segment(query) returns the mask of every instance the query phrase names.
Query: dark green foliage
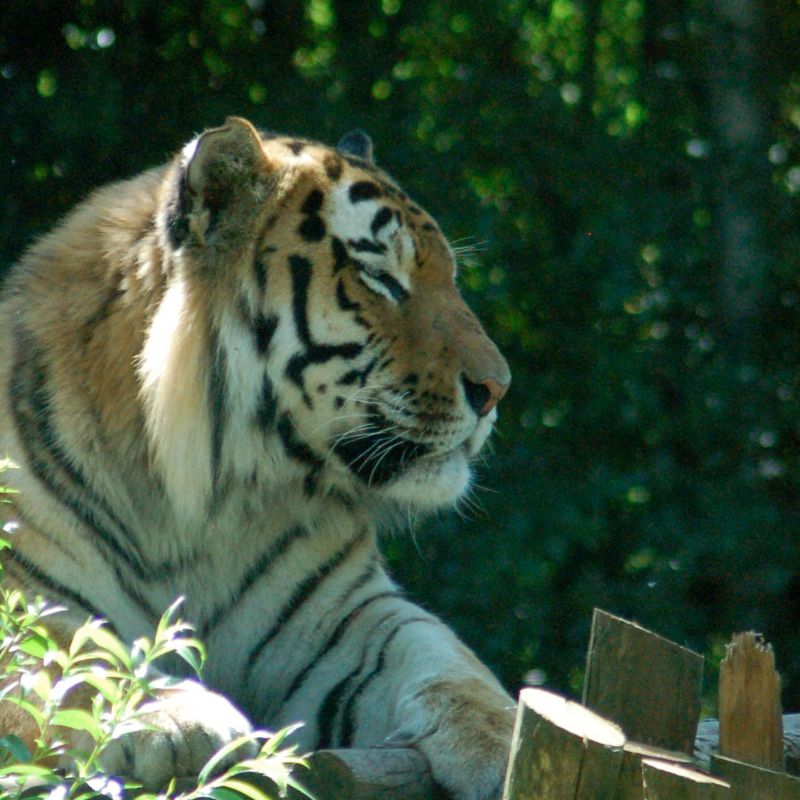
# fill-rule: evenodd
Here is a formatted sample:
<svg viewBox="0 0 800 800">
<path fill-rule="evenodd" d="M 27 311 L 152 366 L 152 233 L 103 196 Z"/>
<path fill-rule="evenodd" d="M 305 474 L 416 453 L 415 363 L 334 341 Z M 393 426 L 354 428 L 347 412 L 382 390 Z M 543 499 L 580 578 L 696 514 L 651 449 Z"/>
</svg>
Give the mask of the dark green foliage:
<svg viewBox="0 0 800 800">
<path fill-rule="evenodd" d="M 29 2 L 7 0 L 0 8 L 0 265 L 9 265 L 27 243 L 94 186 L 160 162 L 195 132 L 235 112 L 265 127 L 334 142 L 354 127 L 370 132 L 378 161 L 437 217 L 454 243 L 479 251 L 464 257 L 461 286 L 511 361 L 515 383 L 503 404 L 499 434 L 474 498 L 481 508 L 439 518 L 412 539 L 399 536 L 386 543 L 392 568 L 418 598 L 443 614 L 515 690 L 530 670 L 543 670 L 553 687 L 578 687 L 592 606 L 604 606 L 716 658 L 731 632 L 755 626 L 776 646 L 789 709 L 800 709 L 800 129 L 800 7 L 792 0 L 760 5 L 754 0 L 461 0 L 385 0 L 374 2 L 261 0 Z M 731 13 L 751 14 L 739 28 Z"/>
</svg>

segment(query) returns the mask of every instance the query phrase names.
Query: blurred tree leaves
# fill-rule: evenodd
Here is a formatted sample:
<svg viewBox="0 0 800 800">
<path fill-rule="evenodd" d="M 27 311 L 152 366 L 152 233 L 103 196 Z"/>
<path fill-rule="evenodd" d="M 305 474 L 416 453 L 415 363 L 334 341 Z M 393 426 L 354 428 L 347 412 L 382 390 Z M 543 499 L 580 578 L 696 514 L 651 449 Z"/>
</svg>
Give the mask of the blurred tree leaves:
<svg viewBox="0 0 800 800">
<path fill-rule="evenodd" d="M 712 0 L 382 0 L 360 3 L 324 0 L 75 1 L 8 0 L 0 8 L 0 249 L 3 266 L 94 186 L 161 162 L 195 132 L 236 112 L 262 126 L 332 141 L 355 125 L 371 131 L 379 161 L 437 216 L 462 253 L 461 285 L 510 359 L 515 376 L 491 454 L 461 515 L 441 515 L 413 538 L 398 535 L 386 543 L 390 565 L 417 597 L 444 614 L 515 689 L 526 678 L 566 689 L 579 681 L 592 606 L 620 612 L 713 656 L 730 632 L 755 626 L 775 643 L 791 709 L 800 708 L 800 326 L 798 274 L 800 246 L 800 5 L 736 0 L 754 23 L 732 29 Z M 755 187 L 738 210 L 761 227 L 749 257 L 759 259 L 755 305 L 746 328 L 732 328 L 725 310 L 727 170 L 733 165 L 738 186 Z M 733 149 L 713 105 L 716 89 L 728 81 L 757 112 L 760 135 Z M 748 55 L 743 63 L 724 42 L 732 35 Z"/>
</svg>

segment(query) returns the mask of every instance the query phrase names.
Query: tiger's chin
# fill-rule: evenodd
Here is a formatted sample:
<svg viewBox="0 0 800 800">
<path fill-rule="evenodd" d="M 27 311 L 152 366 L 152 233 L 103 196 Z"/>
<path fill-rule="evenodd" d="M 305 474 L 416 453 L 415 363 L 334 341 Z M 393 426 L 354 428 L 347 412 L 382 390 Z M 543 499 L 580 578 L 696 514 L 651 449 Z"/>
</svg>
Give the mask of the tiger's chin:
<svg viewBox="0 0 800 800">
<path fill-rule="evenodd" d="M 380 488 L 380 494 L 385 498 L 407 507 L 422 511 L 432 511 L 454 505 L 468 489 L 472 475 L 466 448 L 462 446 L 446 454 L 418 461 Z"/>
</svg>

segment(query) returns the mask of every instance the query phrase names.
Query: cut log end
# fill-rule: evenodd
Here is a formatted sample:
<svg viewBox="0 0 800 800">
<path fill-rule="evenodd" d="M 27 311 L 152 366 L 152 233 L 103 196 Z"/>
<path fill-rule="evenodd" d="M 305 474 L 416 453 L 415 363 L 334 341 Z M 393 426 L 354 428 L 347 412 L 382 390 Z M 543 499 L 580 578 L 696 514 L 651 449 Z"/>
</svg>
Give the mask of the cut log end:
<svg viewBox="0 0 800 800">
<path fill-rule="evenodd" d="M 611 800 L 620 768 L 625 737 L 620 728 L 579 704 L 540 689 L 524 689 L 520 696 L 504 795 L 505 800 L 526 800 L 534 796 L 538 800 Z"/>
</svg>

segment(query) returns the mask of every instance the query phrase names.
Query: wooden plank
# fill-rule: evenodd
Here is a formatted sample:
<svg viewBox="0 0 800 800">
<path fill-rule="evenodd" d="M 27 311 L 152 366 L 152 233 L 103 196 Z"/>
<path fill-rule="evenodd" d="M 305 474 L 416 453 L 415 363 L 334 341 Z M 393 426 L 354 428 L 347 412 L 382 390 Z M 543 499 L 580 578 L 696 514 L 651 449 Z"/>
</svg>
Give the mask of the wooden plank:
<svg viewBox="0 0 800 800">
<path fill-rule="evenodd" d="M 691 754 L 700 712 L 703 657 L 698 654 L 632 623 L 595 608 L 584 685 L 583 702 L 588 708 L 620 725 L 628 738 L 659 747 Z"/>
<path fill-rule="evenodd" d="M 296 776 L 300 783 L 311 791 L 318 800 L 431 800 L 439 796 L 426 757 L 419 752 L 410 748 L 376 748 L 362 749 L 321 750 L 313 753 L 307 759 L 310 769 L 297 771 Z"/>
<path fill-rule="evenodd" d="M 625 738 L 620 728 L 576 703 L 541 689 L 524 689 L 520 694 L 503 799 L 511 800 L 612 800 L 621 762 Z"/>
<path fill-rule="evenodd" d="M 645 800 L 731 800 L 731 788 L 728 783 L 703 773 L 677 764 L 647 759 L 642 762 L 644 793 Z"/>
<path fill-rule="evenodd" d="M 712 755 L 712 772 L 732 785 L 731 800 L 800 800 L 800 778 L 783 772 L 766 769 L 718 755 Z"/>
<path fill-rule="evenodd" d="M 735 635 L 726 650 L 726 655 L 720 665 L 719 690 L 719 753 L 729 758 L 781 771 L 784 765 L 782 715 L 780 700 L 781 680 L 775 669 L 774 654 L 770 645 L 766 644 L 759 634 L 748 632 Z"/>
<path fill-rule="evenodd" d="M 642 771 L 642 762 L 647 759 L 664 761 L 680 764 L 687 767 L 693 767 L 692 757 L 686 754 L 667 750 L 642 743 L 631 741 L 627 741 L 624 746 L 623 751 L 622 763 L 614 796 L 614 800 L 643 800 L 644 794 Z"/>
</svg>

